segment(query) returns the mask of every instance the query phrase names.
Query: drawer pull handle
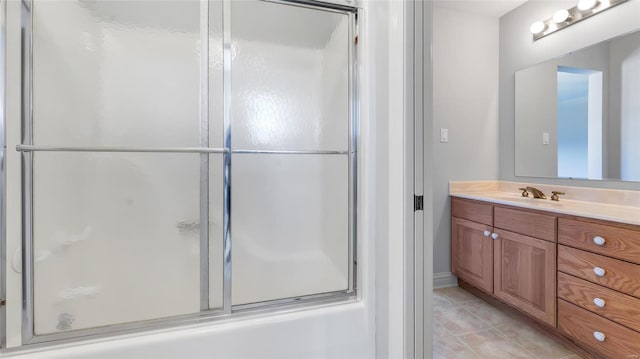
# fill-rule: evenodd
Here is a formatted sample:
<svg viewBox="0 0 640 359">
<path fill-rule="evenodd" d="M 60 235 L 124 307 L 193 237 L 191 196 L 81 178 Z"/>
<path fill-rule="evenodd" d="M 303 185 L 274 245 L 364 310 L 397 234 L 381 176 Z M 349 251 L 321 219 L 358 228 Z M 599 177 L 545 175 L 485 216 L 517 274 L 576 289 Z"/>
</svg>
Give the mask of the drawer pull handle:
<svg viewBox="0 0 640 359">
<path fill-rule="evenodd" d="M 602 246 L 606 243 L 606 239 L 600 236 L 595 236 L 593 239 L 594 244 L 599 245 L 597 246 Z"/>
<path fill-rule="evenodd" d="M 594 266 L 593 271 L 597 277 L 602 277 L 604 276 L 606 272 L 603 268 L 599 267 L 595 267 Z"/>
<path fill-rule="evenodd" d="M 594 297 L 593 302 L 596 306 L 600 308 L 604 308 L 606 303 L 605 300 L 604 300 L 600 298 L 595 298 Z"/>
<path fill-rule="evenodd" d="M 606 338 L 606 336 L 605 334 L 601 332 L 595 331 L 593 334 L 594 338 L 599 341 L 602 342 L 604 342 Z"/>
<path fill-rule="evenodd" d="M 483 232 L 483 234 L 485 237 L 489 237 L 491 233 L 490 231 L 486 230 Z"/>
<path fill-rule="evenodd" d="M 499 234 L 495 233 L 492 233 L 491 236 L 492 239 L 497 240 L 499 238 Z"/>
</svg>

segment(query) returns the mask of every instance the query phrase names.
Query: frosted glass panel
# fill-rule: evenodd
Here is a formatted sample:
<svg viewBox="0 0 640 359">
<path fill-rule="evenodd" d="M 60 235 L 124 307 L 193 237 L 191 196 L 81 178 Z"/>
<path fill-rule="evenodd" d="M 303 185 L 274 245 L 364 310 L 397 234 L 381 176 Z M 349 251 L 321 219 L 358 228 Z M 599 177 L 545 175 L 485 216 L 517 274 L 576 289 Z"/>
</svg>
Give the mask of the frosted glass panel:
<svg viewBox="0 0 640 359">
<path fill-rule="evenodd" d="M 102 1 L 35 0 L 33 20 L 33 75 L 34 143 L 40 145 L 79 145 L 180 146 L 199 146 L 200 64 L 200 2 L 196 0 Z M 211 57 L 211 69 L 221 69 L 219 56 Z M 221 51 L 218 39 L 212 37 L 212 52 Z"/>
<path fill-rule="evenodd" d="M 349 100 L 349 36 L 347 15 L 262 1 L 232 1 L 232 75 L 233 147 L 239 149 L 298 150 L 346 150 L 348 146 Z"/>
<path fill-rule="evenodd" d="M 232 238 L 233 242 L 232 257 L 232 304 L 241 304 L 342 290 L 346 290 L 348 286 L 348 161 L 346 156 L 300 155 L 234 155 L 232 162 Z"/>
<path fill-rule="evenodd" d="M 224 84 L 223 79 L 224 74 L 223 67 L 223 1 L 208 1 L 209 11 L 209 74 L 208 85 L 209 97 L 208 101 L 209 109 L 209 147 L 221 148 L 224 144 L 223 115 Z"/>
<path fill-rule="evenodd" d="M 199 218 L 199 174 L 200 156 L 196 154 L 92 153 L 34 153 L 33 202 L 35 333 L 42 334 L 199 312 L 199 253 L 200 241 Z"/>
</svg>

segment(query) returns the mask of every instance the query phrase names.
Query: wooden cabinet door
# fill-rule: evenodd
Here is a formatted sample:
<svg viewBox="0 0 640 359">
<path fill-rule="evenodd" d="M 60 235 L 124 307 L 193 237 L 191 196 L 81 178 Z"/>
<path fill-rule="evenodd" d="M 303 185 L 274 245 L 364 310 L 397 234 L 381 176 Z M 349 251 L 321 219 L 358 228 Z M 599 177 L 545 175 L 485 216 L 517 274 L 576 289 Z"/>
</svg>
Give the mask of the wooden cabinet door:
<svg viewBox="0 0 640 359">
<path fill-rule="evenodd" d="M 493 290 L 493 244 L 490 236 L 492 227 L 482 224 L 465 220 L 460 218 L 452 217 L 452 272 L 461 279 L 491 294 Z"/>
<path fill-rule="evenodd" d="M 494 242 L 494 295 L 504 301 L 518 308 L 529 315 L 550 325 L 556 327 L 556 244 L 554 243 L 502 230 L 496 229 L 497 238 Z"/>
</svg>

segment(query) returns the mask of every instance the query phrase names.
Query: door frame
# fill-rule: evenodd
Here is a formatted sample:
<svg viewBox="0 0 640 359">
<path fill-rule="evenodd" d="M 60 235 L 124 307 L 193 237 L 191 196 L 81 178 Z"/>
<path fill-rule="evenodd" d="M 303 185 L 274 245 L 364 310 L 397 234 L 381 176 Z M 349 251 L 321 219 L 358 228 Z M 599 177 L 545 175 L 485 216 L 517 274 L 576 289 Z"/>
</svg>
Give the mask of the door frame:
<svg viewBox="0 0 640 359">
<path fill-rule="evenodd" d="M 6 146 L 5 135 L 6 109 L 6 16 L 6 0 L 0 0 L 0 301 L 4 301 L 0 305 L 0 348 L 6 348 L 6 304 L 6 271 L 7 267 L 6 254 L 6 223 L 5 219 L 6 205 L 6 182 L 5 159 Z"/>
<path fill-rule="evenodd" d="M 405 285 L 405 358 L 432 358 L 432 302 L 433 280 L 433 188 L 432 180 L 433 156 L 432 142 L 433 134 L 432 105 L 432 58 L 431 54 L 432 12 L 433 2 L 410 0 L 405 3 L 405 99 L 404 105 L 405 117 L 404 125 L 405 145 L 405 188 L 404 192 L 406 216 L 404 229 Z M 415 196 L 422 196 L 422 209 L 416 209 Z"/>
</svg>

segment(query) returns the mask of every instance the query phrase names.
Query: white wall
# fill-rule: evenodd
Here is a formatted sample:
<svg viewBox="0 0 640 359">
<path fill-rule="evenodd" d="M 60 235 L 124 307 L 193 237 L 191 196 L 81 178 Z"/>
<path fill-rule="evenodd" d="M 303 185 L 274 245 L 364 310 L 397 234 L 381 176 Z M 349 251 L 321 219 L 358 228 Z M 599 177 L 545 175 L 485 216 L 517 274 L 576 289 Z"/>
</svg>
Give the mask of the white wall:
<svg viewBox="0 0 640 359">
<path fill-rule="evenodd" d="M 632 31 L 640 28 L 640 1 L 630 1 L 534 42 L 528 28 L 534 21 L 549 18 L 557 9 L 575 7 L 575 1 L 561 1 L 553 2 L 541 0 L 532 0 L 517 8 L 500 19 L 500 62 L 499 133 L 500 142 L 499 153 L 499 176 L 501 180 L 596 187 L 602 187 L 640 190 L 640 182 L 565 180 L 515 176 L 515 113 L 514 98 L 515 89 L 514 72 L 524 68 Z"/>
<path fill-rule="evenodd" d="M 498 18 L 463 12 L 440 7 L 435 4 L 434 9 L 433 50 L 433 79 L 434 149 L 434 244 L 434 274 L 450 272 L 450 202 L 448 196 L 448 182 L 458 180 L 496 180 L 498 175 L 497 158 L 498 55 Z M 440 128 L 447 128 L 449 132 L 449 143 L 440 143 Z"/>
<path fill-rule="evenodd" d="M 360 43 L 362 70 L 361 112 L 360 211 L 359 233 L 362 239 L 359 244 L 360 292 L 362 298 L 358 303 L 334 306 L 281 315 L 242 318 L 229 323 L 219 323 L 168 330 L 164 333 L 125 336 L 46 350 L 46 354 L 35 352 L 17 356 L 27 358 L 54 357 L 63 358 L 193 357 L 222 358 L 371 358 L 375 356 L 375 334 L 387 344 L 382 358 L 401 358 L 403 351 L 404 276 L 402 252 L 403 242 L 403 200 L 397 193 L 402 193 L 404 167 L 402 106 L 403 102 L 402 57 L 388 50 L 393 43 L 399 51 L 403 49 L 403 6 L 401 2 L 372 2 L 366 4 L 360 20 L 362 37 Z M 19 1 L 9 2 L 9 76 L 7 148 L 14 148 L 20 141 L 19 50 Z M 12 290 L 7 307 L 10 331 L 9 346 L 19 346 L 21 289 L 20 280 L 12 276 L 7 283 Z M 21 157 L 14 150 L 6 153 L 9 174 L 7 201 L 14 206 L 20 201 L 18 175 Z M 20 211 L 14 211 L 7 217 L 8 249 L 12 251 L 20 248 Z M 375 295 L 374 277 L 378 285 L 390 289 L 382 295 Z M 386 257 L 382 265 L 375 261 L 382 256 Z"/>
</svg>

